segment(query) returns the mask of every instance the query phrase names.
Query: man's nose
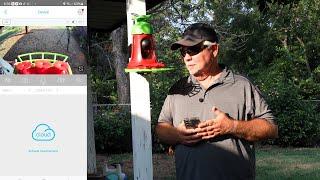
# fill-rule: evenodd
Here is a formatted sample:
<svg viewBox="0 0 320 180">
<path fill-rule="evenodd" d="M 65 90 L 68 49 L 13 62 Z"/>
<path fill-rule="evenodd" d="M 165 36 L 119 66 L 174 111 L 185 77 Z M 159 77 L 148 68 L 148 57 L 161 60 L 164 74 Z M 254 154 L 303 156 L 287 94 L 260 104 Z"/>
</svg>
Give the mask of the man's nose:
<svg viewBox="0 0 320 180">
<path fill-rule="evenodd" d="M 187 52 L 186 55 L 184 57 L 184 61 L 186 62 L 192 60 L 192 56 L 190 56 Z"/>
</svg>

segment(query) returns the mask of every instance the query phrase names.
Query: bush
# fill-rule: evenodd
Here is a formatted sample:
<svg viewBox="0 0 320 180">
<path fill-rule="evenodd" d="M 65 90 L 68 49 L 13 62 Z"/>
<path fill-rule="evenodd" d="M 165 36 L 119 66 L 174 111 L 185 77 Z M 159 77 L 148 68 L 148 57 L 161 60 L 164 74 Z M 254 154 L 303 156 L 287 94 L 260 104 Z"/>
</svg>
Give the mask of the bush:
<svg viewBox="0 0 320 180">
<path fill-rule="evenodd" d="M 275 87 L 276 90 L 272 90 L 273 94 L 269 92 L 268 100 L 270 105 L 274 112 L 279 128 L 279 138 L 275 140 L 275 143 L 281 146 L 314 146 L 319 139 L 320 135 L 319 129 L 320 125 L 320 117 L 318 112 L 316 112 L 316 107 L 311 103 L 303 100 L 299 98 L 297 91 L 293 85 L 283 83 L 279 86 Z"/>
<path fill-rule="evenodd" d="M 171 86 L 181 77 L 183 77 L 182 72 L 170 71 L 169 72 L 158 74 L 156 74 L 148 76 L 149 82 L 150 82 L 150 86 L 151 110 L 151 116 L 152 120 L 151 124 L 152 134 L 152 146 L 153 152 L 158 153 L 164 152 L 168 149 L 168 145 L 162 143 L 158 138 L 155 132 L 155 128 L 158 122 L 158 118 L 162 108 L 162 106 Z"/>
<path fill-rule="evenodd" d="M 282 146 L 315 146 L 320 137 L 320 113 L 316 109 L 316 105 L 309 101 L 303 100 L 304 97 L 299 86 L 293 83 L 298 80 L 291 78 L 294 76 L 288 75 L 294 71 L 294 61 L 284 58 L 277 61 L 271 66 L 262 71 L 256 79 L 260 79 L 258 83 L 262 91 L 265 93 L 267 101 L 274 113 L 279 129 L 279 138 L 268 142 Z"/>
<path fill-rule="evenodd" d="M 131 124 L 130 112 L 128 108 L 121 108 L 117 107 L 117 108 L 110 110 L 101 112 L 100 115 L 95 118 L 94 127 L 95 125 L 95 139 L 96 149 L 97 153 L 117 153 L 132 152 Z"/>
</svg>

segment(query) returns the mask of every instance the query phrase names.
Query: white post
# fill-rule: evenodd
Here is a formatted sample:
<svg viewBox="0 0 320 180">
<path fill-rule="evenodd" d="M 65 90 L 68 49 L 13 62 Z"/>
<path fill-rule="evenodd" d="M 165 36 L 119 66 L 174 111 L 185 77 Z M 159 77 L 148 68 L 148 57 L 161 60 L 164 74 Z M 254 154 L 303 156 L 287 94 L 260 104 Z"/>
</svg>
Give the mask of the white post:
<svg viewBox="0 0 320 180">
<path fill-rule="evenodd" d="M 152 152 L 151 131 L 150 97 L 149 88 L 149 84 L 147 80 L 142 76 L 134 72 L 130 72 L 130 88 L 131 106 L 132 134 L 133 156 L 134 178 L 136 180 L 153 180 Z M 128 38 L 128 45 L 132 44 L 132 38 L 131 31 L 133 23 L 132 17 L 132 13 L 140 15 L 146 15 L 146 7 L 145 0 L 127 0 L 127 16 Z"/>
</svg>

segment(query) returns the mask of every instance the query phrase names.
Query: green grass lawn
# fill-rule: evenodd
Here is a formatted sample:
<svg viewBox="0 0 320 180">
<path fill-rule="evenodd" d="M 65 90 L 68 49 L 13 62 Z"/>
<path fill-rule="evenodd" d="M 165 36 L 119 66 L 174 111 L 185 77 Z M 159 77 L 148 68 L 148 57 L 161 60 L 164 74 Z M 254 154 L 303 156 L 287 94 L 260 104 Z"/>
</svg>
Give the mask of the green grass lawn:
<svg viewBox="0 0 320 180">
<path fill-rule="evenodd" d="M 289 148 L 271 148 L 269 149 L 260 149 L 256 151 L 256 174 L 257 179 L 288 179 L 292 180 L 309 179 L 320 179 L 320 148 L 301 148 L 297 149 Z"/>
<path fill-rule="evenodd" d="M 0 42 L 1 42 L 12 35 L 14 35 L 22 30 L 22 27 L 3 27 L 2 33 L 0 35 Z"/>
<path fill-rule="evenodd" d="M 320 179 L 320 148 L 260 148 L 256 150 L 256 180 L 265 179 L 288 179 L 292 180 L 309 179 Z M 175 179 L 175 175 L 174 158 L 165 154 L 154 154 L 153 157 L 154 179 Z M 117 154 L 113 155 L 108 155 L 105 160 L 110 164 L 116 162 L 124 162 L 124 172 L 132 179 L 133 175 L 132 162 L 132 154 Z"/>
</svg>

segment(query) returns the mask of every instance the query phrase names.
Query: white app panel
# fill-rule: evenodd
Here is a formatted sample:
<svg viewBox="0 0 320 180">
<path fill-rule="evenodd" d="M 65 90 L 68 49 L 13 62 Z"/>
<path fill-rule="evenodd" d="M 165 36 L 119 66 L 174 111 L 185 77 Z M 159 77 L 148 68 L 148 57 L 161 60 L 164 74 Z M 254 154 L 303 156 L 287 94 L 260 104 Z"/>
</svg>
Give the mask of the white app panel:
<svg viewBox="0 0 320 180">
<path fill-rule="evenodd" d="M 86 179 L 87 165 L 87 95 L 86 86 L 21 86 L 18 88 L 14 86 L 1 86 L 0 91 L 0 140 L 1 144 L 0 153 L 0 180 L 8 180 L 12 179 L 19 180 L 27 180 L 32 179 L 49 180 L 54 179 L 65 180 L 77 179 L 82 180 Z"/>
</svg>

